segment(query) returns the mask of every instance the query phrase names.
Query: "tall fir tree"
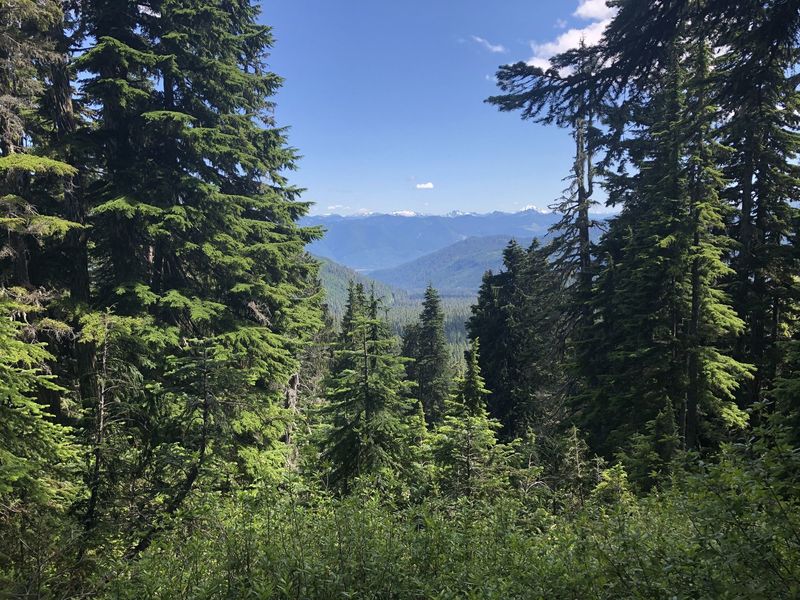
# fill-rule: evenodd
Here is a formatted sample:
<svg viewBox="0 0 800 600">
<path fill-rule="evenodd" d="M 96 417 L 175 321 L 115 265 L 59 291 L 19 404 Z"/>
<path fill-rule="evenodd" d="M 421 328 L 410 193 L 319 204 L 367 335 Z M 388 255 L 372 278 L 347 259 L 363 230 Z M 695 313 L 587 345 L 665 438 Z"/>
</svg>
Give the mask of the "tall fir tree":
<svg viewBox="0 0 800 600">
<path fill-rule="evenodd" d="M 732 265 L 736 272 L 729 285 L 735 308 L 746 324 L 737 344 L 737 358 L 755 365 L 755 375 L 738 396 L 744 407 L 761 400 L 772 387 L 792 306 L 798 299 L 797 281 L 788 274 L 798 271 L 798 256 L 788 243 L 794 232 L 797 208 L 794 202 L 800 193 L 800 170 L 796 158 L 800 149 L 800 94 L 793 71 L 800 63 L 800 16 L 791 3 L 775 2 L 760 3 L 742 2 L 731 21 L 717 21 L 719 51 L 713 74 L 715 100 L 725 116 L 722 123 L 723 143 L 734 150 L 725 157 L 724 174 L 732 184 L 724 192 L 735 211 L 730 228 L 738 244 Z"/>
<path fill-rule="evenodd" d="M 96 124 L 80 133 L 96 179 L 86 183 L 87 222 L 91 227 L 90 239 L 74 243 L 90 248 L 91 295 L 85 299 L 79 345 L 89 357 L 78 370 L 91 370 L 93 382 L 81 389 L 86 415 L 80 427 L 94 457 L 85 477 L 91 491 L 82 512 L 89 532 L 120 510 L 117 500 L 132 478 L 141 483 L 133 488 L 139 496 L 124 508 L 135 523 L 131 528 L 146 533 L 129 548 L 135 553 L 145 548 L 160 514 L 173 514 L 194 489 L 205 489 L 214 479 L 206 465 L 223 465 L 230 484 L 265 481 L 274 470 L 273 451 L 285 428 L 272 426 L 283 418 L 284 390 L 296 369 L 303 341 L 320 323 L 315 261 L 307 260 L 303 246 L 318 233 L 295 224 L 308 207 L 284 176 L 294 166 L 295 152 L 286 145 L 285 130 L 275 125 L 272 98 L 282 80 L 266 66 L 272 39 L 270 28 L 257 23 L 258 8 L 247 1 L 232 4 L 165 0 L 142 5 L 119 0 L 101 0 L 81 6 L 80 23 L 90 46 L 75 59 L 80 104 L 95 108 Z M 237 370 L 243 386 L 236 402 L 214 404 L 214 427 L 204 427 L 192 378 L 183 374 L 191 367 L 201 380 L 215 364 Z M 103 382 L 132 379 L 147 384 L 128 387 L 123 404 L 132 408 L 117 415 L 114 428 L 106 428 Z M 101 346 L 118 355 L 115 360 L 103 364 Z M 213 454 L 198 464 L 200 448 Z M 123 453 L 118 445 L 123 437 L 129 442 Z"/>
<path fill-rule="evenodd" d="M 416 394 L 425 412 L 427 423 L 432 424 L 438 422 L 444 414 L 444 405 L 449 393 L 451 375 L 450 360 L 444 329 L 444 317 L 439 293 L 429 284 L 425 293 L 418 324 L 411 327 L 404 333 L 404 355 L 414 360 L 407 365 L 407 377 L 417 384 Z"/>
<path fill-rule="evenodd" d="M 568 185 L 563 195 L 549 207 L 561 216 L 550 230 L 549 252 L 555 272 L 559 274 L 568 301 L 561 308 L 570 313 L 570 327 L 563 335 L 571 337 L 579 350 L 585 346 L 581 343 L 582 331 L 591 319 L 590 302 L 593 275 L 591 237 L 592 229 L 598 225 L 589 214 L 596 203 L 593 199 L 597 167 L 596 158 L 602 136 L 595 122 L 603 114 L 605 98 L 595 90 L 594 79 L 599 67 L 594 49 L 587 47 L 582 40 L 579 47 L 553 57 L 549 68 L 545 69 L 522 62 L 500 67 L 497 74 L 498 85 L 505 94 L 489 97 L 487 102 L 496 106 L 502 111 L 519 111 L 522 119 L 547 124 L 553 123 L 571 130 L 575 145 L 575 152 L 571 172 L 566 178 Z"/>
<path fill-rule="evenodd" d="M 520 355 L 521 339 L 525 335 L 521 329 L 512 327 L 518 307 L 513 303 L 519 299 L 518 281 L 525 267 L 526 251 L 513 239 L 505 249 L 503 255 L 503 270 L 496 274 L 488 271 L 484 276 L 477 300 L 467 324 L 470 340 L 481 339 L 483 348 L 480 357 L 481 371 L 486 374 L 486 384 L 492 395 L 488 404 L 489 415 L 503 423 L 504 435 L 511 437 L 513 428 L 513 417 L 515 402 L 514 389 L 520 379 Z"/>
<path fill-rule="evenodd" d="M 78 225 L 66 218 L 60 207 L 76 169 L 71 164 L 47 155 L 41 146 L 42 130 L 47 125 L 36 111 L 47 89 L 47 73 L 56 56 L 49 32 L 61 23 L 63 15 L 58 2 L 31 2 L 23 0 L 1 3 L 0 10 L 0 205 L 0 357 L 0 413 L 0 517 L 4 528 L 20 525 L 9 521 L 15 514 L 27 522 L 40 509 L 59 511 L 67 509 L 78 493 L 74 476 L 79 463 L 75 440 L 63 414 L 70 390 L 52 374 L 58 342 L 73 338 L 73 332 L 52 309 L 64 296 L 64 277 L 52 277 L 37 258 L 48 252 L 57 253 L 66 234 Z M 16 533 L 23 544 L 29 542 L 24 524 Z"/>
<path fill-rule="evenodd" d="M 0 290 L 0 393 L 4 399 L 0 406 L 0 516 L 0 522 L 10 532 L 14 524 L 10 521 L 40 510 L 66 510 L 79 491 L 73 476 L 79 466 L 77 446 L 69 428 L 59 425 L 37 399 L 39 391 L 43 388 L 64 392 L 47 372 L 47 362 L 52 359 L 44 344 L 36 341 L 34 329 L 20 318 L 24 315 L 32 315 L 41 310 L 37 305 L 26 304 L 26 295 Z"/>
<path fill-rule="evenodd" d="M 453 394 L 447 403 L 447 411 L 442 421 L 436 428 L 432 442 L 434 454 L 438 467 L 440 484 L 444 491 L 452 495 L 469 497 L 490 491 L 502 480 L 504 457 L 501 446 L 497 443 L 497 432 L 500 428 L 500 423 L 490 417 L 486 409 L 486 400 L 490 393 L 485 386 L 479 363 L 479 340 L 474 338 L 465 354 L 466 369 L 463 377 L 457 380 Z"/>
<path fill-rule="evenodd" d="M 559 268 L 551 261 L 552 249 L 535 239 L 527 250 L 524 265 L 519 275 L 512 305 L 516 307 L 511 314 L 510 328 L 518 333 L 517 360 L 521 366 L 514 387 L 514 404 L 511 418 L 514 436 L 524 436 L 534 433 L 540 440 L 557 435 L 566 416 L 564 399 L 570 390 L 570 379 L 567 375 L 567 362 L 570 352 L 568 345 L 569 332 L 575 322 L 567 304 L 570 293 L 565 289 Z"/>
<path fill-rule="evenodd" d="M 346 311 L 347 317 L 334 352 L 334 365 L 325 385 L 327 405 L 323 410 L 328 416 L 328 423 L 322 436 L 323 457 L 330 465 L 328 481 L 332 486 L 345 491 L 351 489 L 356 478 L 373 475 L 408 474 L 413 465 L 414 454 L 412 446 L 424 425 L 415 419 L 418 403 L 408 397 L 413 384 L 405 380 L 404 360 L 397 354 L 396 341 L 389 335 L 388 326 L 379 316 L 379 301 L 372 292 L 370 298 L 365 296 L 361 284 L 351 285 Z"/>
<path fill-rule="evenodd" d="M 687 46 L 683 37 L 673 40 L 673 58 L 654 79 L 652 97 L 633 112 L 638 134 L 625 141 L 625 155 L 635 169 L 609 174 L 610 202 L 624 204 L 621 214 L 612 220 L 600 248 L 604 258 L 595 300 L 598 314 L 595 335 L 597 354 L 588 365 L 599 383 L 589 392 L 595 396 L 585 404 L 584 424 L 590 425 L 595 444 L 607 451 L 620 446 L 630 434 L 645 427 L 668 403 L 680 408 L 681 431 L 687 448 L 696 448 L 699 442 L 700 416 L 724 421 L 729 426 L 743 426 L 745 417 L 731 401 L 738 386 L 745 378 L 749 369 L 730 355 L 728 343 L 742 326 L 721 286 L 729 271 L 725 261 L 729 244 L 723 233 L 726 209 L 719 196 L 724 184 L 715 165 L 720 149 L 712 128 L 715 113 L 707 95 L 707 50 L 703 45 Z"/>
</svg>

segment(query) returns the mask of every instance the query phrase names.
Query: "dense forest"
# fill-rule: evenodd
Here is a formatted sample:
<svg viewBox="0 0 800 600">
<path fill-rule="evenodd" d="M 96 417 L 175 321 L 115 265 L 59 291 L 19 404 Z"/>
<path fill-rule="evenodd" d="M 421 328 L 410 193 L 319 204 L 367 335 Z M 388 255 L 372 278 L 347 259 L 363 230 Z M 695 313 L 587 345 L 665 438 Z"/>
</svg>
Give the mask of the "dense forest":
<svg viewBox="0 0 800 600">
<path fill-rule="evenodd" d="M 267 65 L 274 38 L 251 0 L 0 0 L 0 598 L 791 598 L 800 596 L 800 6 L 797 0 L 613 0 L 617 12 L 600 41 L 555 55 L 548 70 L 522 63 L 500 66 L 492 106 L 562 130 L 575 141 L 574 165 L 553 208 L 560 218 L 544 241 L 507 244 L 501 271 L 487 273 L 467 320 L 463 359 L 449 351 L 441 295 L 429 285 L 414 317 L 393 328 L 379 293 L 353 280 L 335 319 L 325 305 L 317 261 L 305 249 L 324 232 L 297 224 L 310 207 L 289 179 L 298 156 L 274 116 L 274 94 L 283 81 Z M 595 223 L 591 207 L 601 201 L 617 210 L 611 219 Z"/>
</svg>

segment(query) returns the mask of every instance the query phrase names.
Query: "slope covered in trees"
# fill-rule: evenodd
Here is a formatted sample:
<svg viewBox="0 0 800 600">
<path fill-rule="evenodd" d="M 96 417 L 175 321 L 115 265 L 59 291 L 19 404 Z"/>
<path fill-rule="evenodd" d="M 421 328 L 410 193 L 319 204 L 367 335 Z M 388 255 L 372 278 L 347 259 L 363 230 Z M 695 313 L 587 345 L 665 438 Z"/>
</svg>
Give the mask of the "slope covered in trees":
<svg viewBox="0 0 800 600">
<path fill-rule="evenodd" d="M 319 278 L 325 293 L 325 302 L 331 315 L 338 319 L 343 315 L 348 298 L 348 289 L 350 282 L 357 282 L 368 288 L 374 288 L 376 295 L 383 300 L 386 306 L 393 306 L 397 304 L 406 304 L 410 301 L 407 292 L 401 289 L 382 283 L 328 259 L 316 257 L 320 264 Z"/>
<path fill-rule="evenodd" d="M 505 236 L 486 236 L 484 237 L 471 237 L 411 261 L 390 269 L 382 269 L 370 272 L 370 277 L 382 282 L 408 290 L 413 293 L 420 294 L 424 291 L 428 284 L 432 284 L 446 296 L 474 297 L 484 273 L 489 270 L 498 271 L 502 263 L 502 251 L 509 238 Z M 522 238 L 519 243 L 530 244 L 530 238 Z"/>
<path fill-rule="evenodd" d="M 569 131 L 576 156 L 544 241 L 506 243 L 500 270 L 486 272 L 467 325 L 463 358 L 453 356 L 445 300 L 429 285 L 419 306 L 405 308 L 403 328 L 391 325 L 379 293 L 350 280 L 338 323 L 326 312 L 318 262 L 305 250 L 322 232 L 299 224 L 308 207 L 286 177 L 296 158 L 274 116 L 273 97 L 282 80 L 266 66 L 273 38 L 251 2 L 168 0 L 139 4 L 110 0 L 66 4 L 46 1 L 0 3 L 0 228 L 0 597 L 17 598 L 565 598 L 791 598 L 800 595 L 800 332 L 798 328 L 800 152 L 800 12 L 795 1 L 621 1 L 600 42 L 555 55 L 547 71 L 525 63 L 501 66 L 493 106 Z M 618 211 L 595 238 L 592 211 L 600 186 Z"/>
</svg>

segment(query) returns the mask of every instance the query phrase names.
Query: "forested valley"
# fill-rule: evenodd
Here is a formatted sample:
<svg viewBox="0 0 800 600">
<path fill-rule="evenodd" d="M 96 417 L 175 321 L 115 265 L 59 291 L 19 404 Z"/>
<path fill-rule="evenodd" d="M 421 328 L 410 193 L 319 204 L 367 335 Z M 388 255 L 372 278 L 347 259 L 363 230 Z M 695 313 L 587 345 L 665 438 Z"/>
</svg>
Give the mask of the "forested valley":
<svg viewBox="0 0 800 600">
<path fill-rule="evenodd" d="M 617 11 L 600 40 L 554 56 L 547 70 L 522 62 L 500 66 L 491 107 L 560 129 L 574 141 L 574 160 L 550 235 L 527 246 L 509 242 L 500 272 L 488 272 L 468 316 L 464 357 L 448 351 L 440 293 L 429 286 L 419 311 L 397 334 L 376 291 L 353 280 L 334 320 L 307 245 L 325 232 L 297 223 L 310 208 L 291 179 L 298 155 L 274 114 L 274 96 L 283 80 L 268 67 L 274 39 L 251 0 L 0 0 L 0 598 L 800 598 L 800 68 L 800 3 L 796 0 L 613 0 Z M 591 208 L 601 201 L 616 211 L 598 223 Z"/>
</svg>

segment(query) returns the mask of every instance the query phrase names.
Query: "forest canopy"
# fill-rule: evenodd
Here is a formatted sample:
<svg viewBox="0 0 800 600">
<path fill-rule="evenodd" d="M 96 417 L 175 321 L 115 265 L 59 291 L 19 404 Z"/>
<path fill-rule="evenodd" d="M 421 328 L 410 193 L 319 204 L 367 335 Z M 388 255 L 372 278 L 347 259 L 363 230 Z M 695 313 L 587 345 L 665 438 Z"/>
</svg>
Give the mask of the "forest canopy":
<svg viewBox="0 0 800 600">
<path fill-rule="evenodd" d="M 251 0 L 86 0 L 0 0 L 0 598 L 791 598 L 800 595 L 800 10 L 797 0 L 614 0 L 615 12 L 600 40 L 555 55 L 546 69 L 522 62 L 500 66 L 490 106 L 563 131 L 574 143 L 574 160 L 548 236 L 524 246 L 509 240 L 499 272 L 486 272 L 461 339 L 439 292 L 429 285 L 419 303 L 388 316 L 382 295 L 356 277 L 327 304 L 318 262 L 305 248 L 325 232 L 298 223 L 311 207 L 290 179 L 299 157 L 275 116 L 275 95 L 283 80 L 268 66 L 274 38 Z M 615 214 L 601 223 L 592 213 L 600 198 Z"/>
</svg>

